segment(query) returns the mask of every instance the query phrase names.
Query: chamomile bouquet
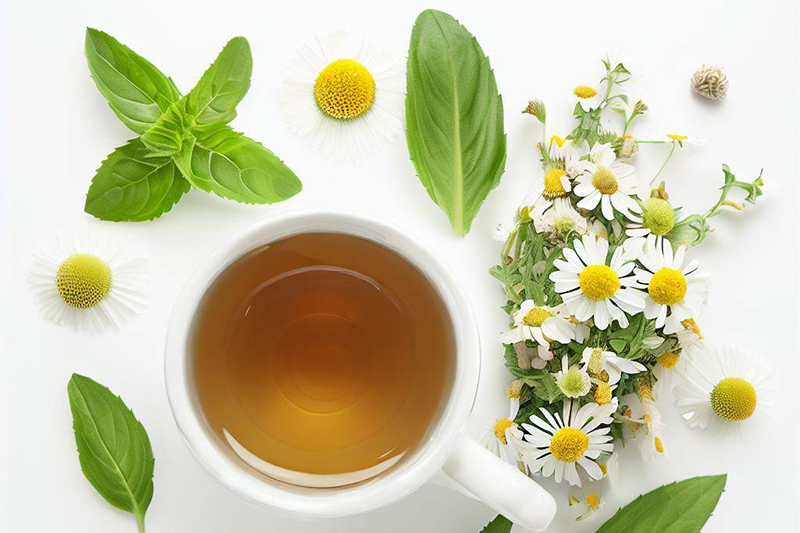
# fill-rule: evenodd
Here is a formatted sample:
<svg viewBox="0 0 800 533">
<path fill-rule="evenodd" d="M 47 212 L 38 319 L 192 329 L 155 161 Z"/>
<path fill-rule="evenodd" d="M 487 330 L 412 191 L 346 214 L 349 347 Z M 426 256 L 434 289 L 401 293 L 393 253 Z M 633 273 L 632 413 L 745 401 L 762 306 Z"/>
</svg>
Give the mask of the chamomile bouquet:
<svg viewBox="0 0 800 533">
<path fill-rule="evenodd" d="M 649 111 L 643 101 L 631 101 L 623 88 L 632 75 L 623 64 L 604 60 L 605 76 L 597 86 L 576 86 L 575 127 L 566 137 L 544 137 L 537 146 L 543 170 L 515 215 L 513 224 L 498 225 L 497 236 L 503 241 L 501 257 L 490 273 L 501 283 L 507 300 L 508 329 L 500 334 L 505 363 L 514 380 L 508 386 L 509 416 L 496 420 L 486 434 L 486 444 L 500 456 L 530 475 L 538 474 L 581 487 L 582 481 L 616 477 L 617 449 L 632 437 L 646 458 L 661 456 L 666 450 L 658 401 L 666 389 L 673 389 L 682 414 L 690 425 L 731 427 L 753 415 L 761 407 L 757 399 L 769 376 L 757 361 L 738 351 L 714 351 L 705 347 L 698 320 L 709 290 L 709 276 L 691 256 L 691 248 L 703 242 L 710 230 L 710 220 L 725 209 L 742 210 L 745 206 L 728 198 L 736 190 L 742 202 L 754 203 L 763 193 L 761 175 L 751 182 L 739 181 L 725 164 L 719 200 L 704 213 L 686 215 L 674 203 L 660 177 L 673 153 L 697 141 L 674 133 L 655 140 L 635 138 L 631 132 L 635 119 Z M 663 143 L 671 146 L 665 161 L 644 193 L 631 159 L 642 147 Z M 537 119 L 546 132 L 546 109 L 542 101 L 532 101 L 524 111 Z M 602 503 L 593 493 L 585 498 L 589 514 Z M 614 116 L 619 128 L 610 127 Z"/>
</svg>

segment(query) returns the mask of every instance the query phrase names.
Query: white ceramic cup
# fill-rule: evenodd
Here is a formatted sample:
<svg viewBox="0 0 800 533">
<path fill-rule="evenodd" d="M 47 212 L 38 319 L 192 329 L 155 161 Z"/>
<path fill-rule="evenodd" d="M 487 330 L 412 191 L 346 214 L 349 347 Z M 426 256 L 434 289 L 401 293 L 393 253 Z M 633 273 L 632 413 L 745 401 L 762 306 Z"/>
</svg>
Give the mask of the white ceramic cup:
<svg viewBox="0 0 800 533">
<path fill-rule="evenodd" d="M 393 502 L 407 495 L 422 485 L 440 468 L 470 492 L 513 522 L 534 531 L 543 531 L 554 518 L 556 504 L 552 496 L 512 465 L 505 463 L 463 433 L 476 396 L 480 370 L 480 345 L 477 324 L 469 303 L 457 279 L 439 260 L 437 256 L 408 235 L 371 217 L 338 211 L 308 210 L 273 215 L 228 240 L 192 273 L 174 308 L 167 336 L 165 363 L 165 374 L 168 397 L 178 427 L 194 456 L 215 479 L 245 499 L 279 510 L 304 517 L 339 517 L 364 512 Z M 205 420 L 194 389 L 189 345 L 191 328 L 199 303 L 216 277 L 243 255 L 261 246 L 292 235 L 313 232 L 343 233 L 368 239 L 395 251 L 422 271 L 437 290 L 449 313 L 456 341 L 456 361 L 450 396 L 423 444 L 389 471 L 355 485 L 324 489 L 295 486 L 269 478 L 248 466 L 211 430 Z"/>
</svg>

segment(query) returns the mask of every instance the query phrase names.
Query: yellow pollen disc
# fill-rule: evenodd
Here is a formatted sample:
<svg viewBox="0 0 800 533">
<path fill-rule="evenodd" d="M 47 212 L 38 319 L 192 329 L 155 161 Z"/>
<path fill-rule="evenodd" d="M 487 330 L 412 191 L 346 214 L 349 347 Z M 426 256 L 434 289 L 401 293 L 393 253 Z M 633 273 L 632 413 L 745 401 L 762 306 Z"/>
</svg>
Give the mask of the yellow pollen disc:
<svg viewBox="0 0 800 533">
<path fill-rule="evenodd" d="M 507 429 L 513 426 L 513 421 L 508 418 L 502 418 L 497 420 L 494 426 L 494 436 L 504 444 L 508 444 L 505 433 Z"/>
<path fill-rule="evenodd" d="M 602 382 L 597 385 L 594 396 L 595 402 L 599 405 L 607 405 L 611 400 L 612 396 L 612 392 L 611 387 L 606 383 Z"/>
<path fill-rule="evenodd" d="M 670 204 L 665 200 L 652 197 L 645 200 L 643 212 L 643 225 L 655 235 L 666 235 L 675 226 L 675 217 L 674 212 Z"/>
<path fill-rule="evenodd" d="M 588 507 L 592 510 L 597 510 L 601 502 L 601 500 L 599 496 L 593 493 L 591 493 L 586 496 L 586 503 Z"/>
<path fill-rule="evenodd" d="M 665 449 L 662 441 L 659 437 L 655 437 L 654 441 L 654 445 L 655 449 L 659 454 L 663 454 Z"/>
<path fill-rule="evenodd" d="M 554 313 L 542 307 L 534 307 L 526 314 L 522 321 L 526 325 L 532 327 L 541 327 L 544 322 L 549 318 L 553 317 Z"/>
<path fill-rule="evenodd" d="M 659 364 L 663 367 L 667 369 L 674 369 L 677 365 L 680 359 L 680 353 L 672 352 L 666 352 L 657 358 Z"/>
<path fill-rule="evenodd" d="M 579 85 L 574 88 L 573 92 L 575 96 L 582 99 L 586 99 L 594 97 L 598 94 L 597 90 L 592 87 L 583 85 Z"/>
<path fill-rule="evenodd" d="M 637 391 L 640 398 L 645 399 L 653 400 L 654 399 L 652 387 L 644 381 L 639 381 L 637 384 Z M 650 417 L 647 414 L 646 417 Z"/>
<path fill-rule="evenodd" d="M 549 448 L 554 457 L 561 462 L 574 463 L 583 457 L 589 445 L 589 437 L 577 428 L 569 427 L 565 427 L 558 430 L 551 439 Z"/>
<path fill-rule="evenodd" d="M 60 297 L 66 304 L 76 308 L 85 309 L 98 305 L 109 293 L 112 285 L 112 273 L 110 267 L 101 259 L 91 254 L 76 254 L 69 257 L 61 263 L 56 274 L 56 284 Z"/>
<path fill-rule="evenodd" d="M 662 268 L 654 274 L 648 286 L 648 293 L 655 302 L 662 305 L 673 305 L 682 301 L 686 294 L 687 290 L 687 284 L 685 276 L 678 269 L 668 268 Z"/>
<path fill-rule="evenodd" d="M 621 285 L 618 277 L 614 270 L 607 266 L 598 264 L 586 267 L 579 275 L 579 284 L 583 295 L 592 300 L 599 301 L 612 297 L 619 289 Z"/>
<path fill-rule="evenodd" d="M 588 363 L 587 368 L 590 374 L 594 376 L 597 376 L 601 374 L 603 370 L 603 366 L 602 351 L 600 348 L 595 348 L 592 352 Z"/>
<path fill-rule="evenodd" d="M 714 411 L 720 418 L 730 421 L 740 421 L 748 419 L 754 414 L 757 404 L 757 394 L 755 389 L 751 383 L 741 378 L 730 377 L 721 380 L 713 389 L 711 393 L 711 404 Z"/>
<path fill-rule="evenodd" d="M 602 473 L 604 476 L 608 475 L 608 468 L 606 463 L 599 463 L 600 462 L 597 463 L 600 468 Z"/>
<path fill-rule="evenodd" d="M 356 118 L 366 112 L 373 103 L 375 95 L 375 82 L 373 76 L 363 65 L 352 59 L 339 59 L 328 64 L 317 76 L 314 87 L 314 95 L 318 106 L 322 112 L 333 118 L 346 120 Z"/>
<path fill-rule="evenodd" d="M 556 143 L 558 147 L 562 147 L 566 140 L 556 135 L 552 135 L 550 142 L 551 146 L 554 141 Z"/>
<path fill-rule="evenodd" d="M 592 179 L 592 186 L 602 194 L 611 195 L 615 193 L 620 188 L 615 174 L 607 168 L 603 167 L 598 167 L 594 173 Z"/>
<path fill-rule="evenodd" d="M 688 136 L 683 135 L 671 134 L 667 134 L 666 136 L 671 139 L 675 141 L 683 141 L 688 139 Z"/>
<path fill-rule="evenodd" d="M 544 177 L 544 187 L 543 196 L 551 200 L 560 197 L 565 196 L 567 192 L 560 179 L 567 174 L 564 169 L 559 168 L 555 168 L 551 168 L 546 171 Z"/>
</svg>

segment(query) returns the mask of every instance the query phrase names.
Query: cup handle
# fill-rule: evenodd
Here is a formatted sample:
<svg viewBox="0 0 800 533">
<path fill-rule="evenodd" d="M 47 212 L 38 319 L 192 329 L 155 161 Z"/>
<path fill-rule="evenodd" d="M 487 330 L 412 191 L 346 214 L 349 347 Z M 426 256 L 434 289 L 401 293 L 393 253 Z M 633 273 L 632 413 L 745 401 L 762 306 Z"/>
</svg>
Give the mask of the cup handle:
<svg viewBox="0 0 800 533">
<path fill-rule="evenodd" d="M 485 503 L 514 523 L 535 532 L 543 531 L 549 526 L 555 515 L 557 507 L 554 497 L 515 467 L 497 457 L 470 437 L 461 434 L 451 454 L 443 466 L 444 472 L 455 481 L 471 492 Z"/>
</svg>

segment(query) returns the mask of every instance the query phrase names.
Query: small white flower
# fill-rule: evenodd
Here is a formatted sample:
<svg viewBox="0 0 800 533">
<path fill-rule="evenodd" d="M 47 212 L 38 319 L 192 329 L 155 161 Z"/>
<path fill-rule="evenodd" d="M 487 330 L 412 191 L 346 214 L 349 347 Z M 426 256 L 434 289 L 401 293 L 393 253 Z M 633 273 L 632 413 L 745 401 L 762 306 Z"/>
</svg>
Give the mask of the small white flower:
<svg viewBox="0 0 800 533">
<path fill-rule="evenodd" d="M 559 293 L 570 314 L 574 315 L 580 322 L 593 318 L 595 326 L 602 330 L 606 329 L 615 320 L 623 327 L 627 327 L 629 322 L 625 313 L 635 314 L 644 310 L 644 298 L 642 292 L 634 288 L 635 282 L 632 272 L 635 265 L 625 253 L 622 247 L 617 247 L 609 262 L 608 257 L 609 242 L 604 239 L 597 239 L 589 235 L 573 241 L 573 248 L 564 247 L 563 256 L 566 260 L 555 260 L 554 265 L 558 270 L 550 274 L 550 280 L 555 282 L 554 291 Z"/>
<path fill-rule="evenodd" d="M 638 257 L 641 253 L 648 236 L 652 235 L 662 237 L 668 234 L 675 225 L 675 212 L 669 202 L 660 198 L 650 197 L 643 202 L 642 213 L 633 215 L 630 223 L 626 225 L 625 232 L 628 237 L 623 244 L 630 255 Z"/>
<path fill-rule="evenodd" d="M 341 160 L 349 157 L 356 160 L 375 151 L 382 140 L 393 141 L 403 132 L 404 75 L 403 63 L 385 49 L 368 38 L 351 35 L 341 30 L 317 38 L 300 49 L 290 65 L 281 89 L 281 108 L 284 120 L 291 132 L 301 137 L 310 136 L 312 147 Z"/>
<path fill-rule="evenodd" d="M 575 521 L 581 521 L 590 519 L 605 506 L 605 502 L 597 493 L 588 493 L 585 498 L 586 510 L 583 514 L 577 517 Z"/>
<path fill-rule="evenodd" d="M 584 235 L 588 233 L 588 221 L 575 210 L 571 202 L 568 198 L 558 198 L 553 202 L 552 207 L 546 210 L 541 214 L 535 210 L 532 217 L 535 229 L 540 233 L 551 233 L 557 236 L 565 237 L 571 234 Z"/>
<path fill-rule="evenodd" d="M 638 445 L 641 456 L 644 461 L 648 462 L 656 458 L 665 456 L 666 452 L 663 435 L 664 431 L 664 426 L 660 412 L 654 400 L 648 397 L 640 397 L 642 409 L 642 428 L 637 432 L 634 440 Z"/>
<path fill-rule="evenodd" d="M 564 171 L 568 180 L 574 180 L 587 169 L 588 162 L 585 158 L 589 152 L 588 144 L 584 141 L 576 145 L 572 140 L 565 140 L 553 135 L 551 139 L 549 149 L 549 156 L 551 160 L 555 160 Z"/>
<path fill-rule="evenodd" d="M 717 431 L 739 430 L 741 426 L 755 414 L 768 410 L 772 405 L 765 399 L 771 392 L 773 387 L 771 370 L 758 359 L 737 348 L 726 348 L 711 350 L 703 347 L 699 349 L 677 369 L 676 384 L 673 389 L 677 405 L 683 417 L 691 428 L 710 429 Z"/>
<path fill-rule="evenodd" d="M 555 374 L 555 381 L 562 393 L 569 398 L 579 398 L 588 394 L 591 389 L 591 378 L 585 369 L 581 369 L 578 365 L 569 366 L 569 358 L 565 354 L 562 359 L 562 369 Z"/>
<path fill-rule="evenodd" d="M 146 304 L 149 273 L 146 267 L 147 260 L 129 252 L 128 247 L 106 238 L 95 236 L 65 238 L 59 233 L 52 245 L 34 255 L 29 281 L 39 303 L 44 317 L 57 323 L 96 333 L 108 327 L 118 327 L 142 311 Z"/>
<path fill-rule="evenodd" d="M 573 89 L 573 93 L 577 98 L 583 110 L 587 112 L 600 106 L 602 102 L 602 98 L 597 90 L 593 87 L 585 85 L 578 85 Z"/>
<path fill-rule="evenodd" d="M 522 437 L 522 432 L 514 421 L 518 413 L 519 407 L 519 398 L 517 395 L 516 402 L 511 399 L 510 404 L 510 408 L 508 417 L 500 418 L 494 421 L 481 438 L 480 442 L 492 453 L 506 462 L 517 467 L 521 460 L 520 453 L 515 443 L 521 441 Z"/>
<path fill-rule="evenodd" d="M 513 344 L 527 340 L 535 341 L 541 346 L 549 348 L 551 340 L 564 344 L 569 343 L 574 337 L 574 329 L 567 319 L 560 315 L 560 309 L 546 306 L 537 306 L 533 300 L 525 300 L 517 311 L 513 313 L 513 327 L 500 335 L 500 341 L 504 344 Z"/>
<path fill-rule="evenodd" d="M 670 139 L 672 143 L 676 143 L 683 148 L 683 144 L 699 146 L 706 144 L 706 140 L 704 139 L 688 137 L 688 136 L 680 134 L 666 134 L 666 137 Z"/>
<path fill-rule="evenodd" d="M 613 444 L 609 426 L 613 420 L 612 416 L 617 408 L 617 399 L 610 403 L 602 407 L 594 403 L 587 403 L 581 407 L 579 402 L 574 400 L 564 400 L 561 416 L 552 414 L 544 408 L 540 408 L 541 416 L 534 415 L 530 417 L 531 424 L 521 424 L 527 433 L 524 438 L 535 449 L 523 451 L 522 458 L 532 474 L 541 471 L 543 477 L 554 476 L 556 483 L 565 479 L 572 485 L 582 486 L 576 465 L 580 465 L 590 478 L 598 480 L 604 476 L 602 470 L 596 461 L 601 454 L 613 452 Z"/>
<path fill-rule="evenodd" d="M 589 372 L 593 376 L 599 376 L 604 370 L 608 375 L 608 385 L 616 385 L 620 380 L 622 373 L 631 375 L 646 371 L 648 369 L 639 362 L 617 356 L 613 351 L 605 351 L 600 348 L 586 347 L 583 352 L 582 356 L 581 363 Z"/>
<path fill-rule="evenodd" d="M 618 160 L 610 145 L 597 143 L 592 148 L 590 154 L 590 161 L 586 166 L 586 170 L 577 179 L 575 193 L 583 199 L 578 202 L 577 207 L 589 210 L 595 209 L 599 204 L 601 208 L 601 214 L 608 221 L 614 220 L 614 210 L 630 219 L 637 214 L 641 213 L 641 208 L 635 198 L 639 196 L 638 186 L 634 167 Z"/>
<path fill-rule="evenodd" d="M 684 329 L 681 321 L 698 316 L 708 297 L 709 274 L 698 271 L 699 263 L 693 260 L 683 267 L 686 249 L 682 245 L 674 254 L 670 240 L 649 235 L 639 258 L 642 267 L 634 270 L 638 287 L 647 291 L 644 313 L 647 319 L 656 319 L 656 328 L 664 328 L 664 333 L 668 334 L 677 332 Z"/>
</svg>

